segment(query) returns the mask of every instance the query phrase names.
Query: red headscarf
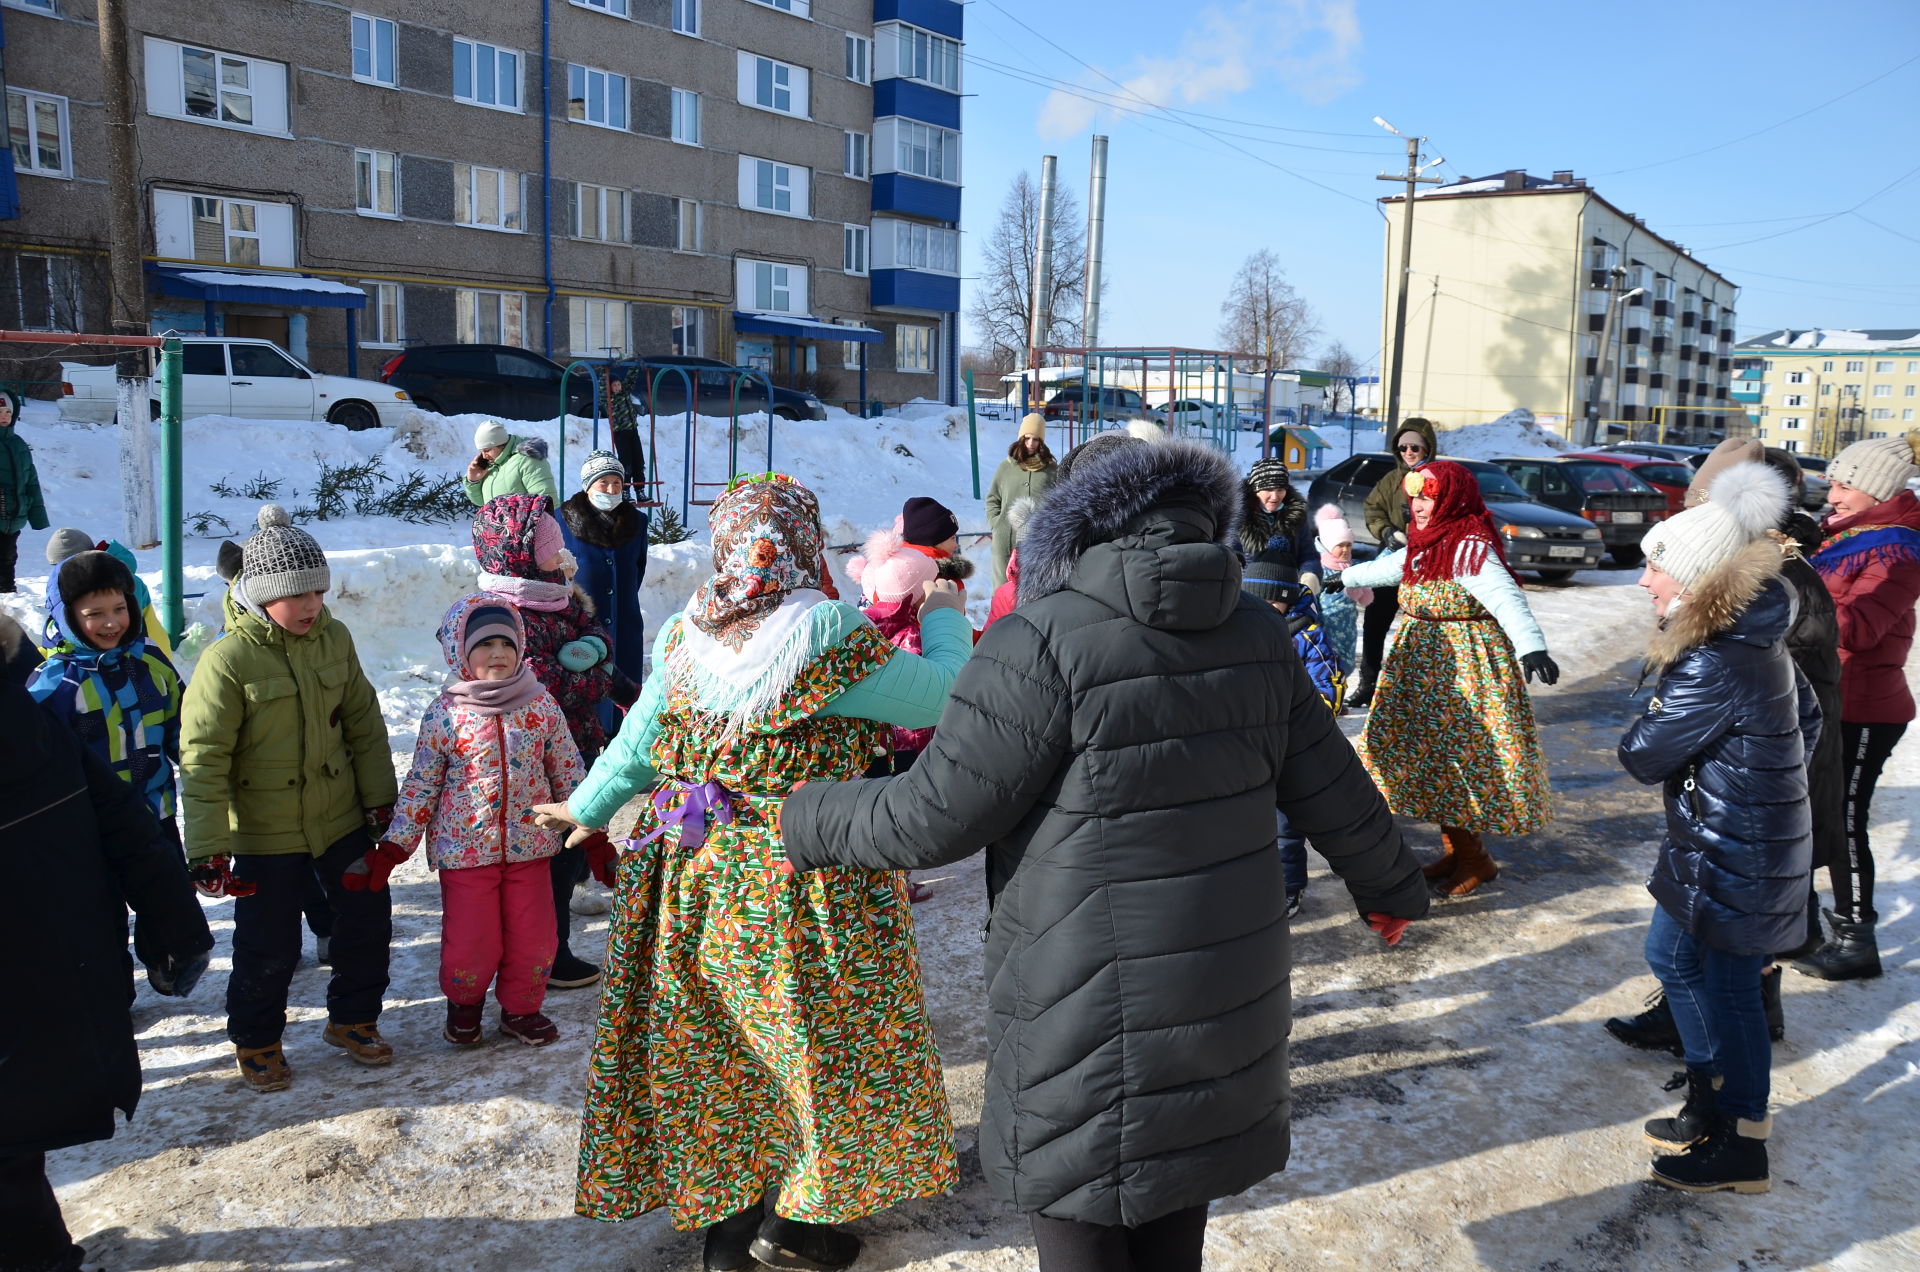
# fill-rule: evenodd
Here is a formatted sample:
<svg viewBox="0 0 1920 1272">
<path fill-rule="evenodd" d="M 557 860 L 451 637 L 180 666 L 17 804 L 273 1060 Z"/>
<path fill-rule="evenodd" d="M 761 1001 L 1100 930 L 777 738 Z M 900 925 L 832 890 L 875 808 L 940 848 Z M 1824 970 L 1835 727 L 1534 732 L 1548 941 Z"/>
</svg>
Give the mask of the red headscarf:
<svg viewBox="0 0 1920 1272">
<path fill-rule="evenodd" d="M 1434 511 L 1425 529 L 1410 526 L 1403 583 L 1438 582 L 1476 573 L 1484 566 L 1490 552 L 1511 575 L 1498 527 L 1484 501 L 1473 473 L 1462 465 L 1444 460 L 1432 460 L 1408 471 L 1403 482 L 1409 500 L 1416 495 L 1435 499 Z"/>
</svg>

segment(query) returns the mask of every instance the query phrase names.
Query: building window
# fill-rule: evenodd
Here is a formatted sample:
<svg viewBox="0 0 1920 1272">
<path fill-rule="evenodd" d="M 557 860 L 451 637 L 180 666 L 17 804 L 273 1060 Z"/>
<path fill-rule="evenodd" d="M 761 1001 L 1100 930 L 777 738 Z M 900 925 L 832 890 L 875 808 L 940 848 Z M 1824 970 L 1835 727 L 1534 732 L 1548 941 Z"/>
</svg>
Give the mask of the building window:
<svg viewBox="0 0 1920 1272">
<path fill-rule="evenodd" d="M 145 73 L 149 113 L 259 132 L 285 134 L 288 130 L 286 65 L 149 38 L 145 42 Z"/>
<path fill-rule="evenodd" d="M 1804 384 L 1806 381 L 1806 373 L 1801 371 L 1787 372 L 1785 377 L 1786 383 L 1796 385 Z"/>
<path fill-rule="evenodd" d="M 577 297 L 569 299 L 569 335 L 572 354 L 581 357 L 625 357 L 631 353 L 628 307 L 625 302 Z"/>
<path fill-rule="evenodd" d="M 456 338 L 460 343 L 481 344 L 503 344 L 524 347 L 523 326 L 525 296 L 519 293 L 460 288 L 456 290 Z"/>
<path fill-rule="evenodd" d="M 4 0 L 4 6 L 54 16 L 57 12 L 55 0 Z"/>
<path fill-rule="evenodd" d="M 1913 374 L 1920 373 L 1920 361 L 1912 360 L 1907 361 L 1905 369 L 1907 374 Z"/>
<path fill-rule="evenodd" d="M 870 39 L 849 33 L 845 38 L 845 78 L 864 85 L 872 82 L 872 53 L 873 45 Z"/>
<path fill-rule="evenodd" d="M 1876 397 L 1891 397 L 1893 386 L 1886 384 L 1874 384 L 1872 388 L 1871 396 Z"/>
<path fill-rule="evenodd" d="M 10 88 L 6 95 L 8 128 L 15 170 L 19 173 L 65 178 L 72 176 L 67 98 Z"/>
<path fill-rule="evenodd" d="M 885 219 L 881 223 L 883 236 L 880 250 L 875 254 L 876 268 L 903 268 L 957 275 L 959 271 L 959 232 L 913 222 Z"/>
<path fill-rule="evenodd" d="M 392 152 L 363 149 L 354 151 L 356 182 L 356 208 L 362 215 L 398 218 L 397 180 L 397 156 Z"/>
<path fill-rule="evenodd" d="M 900 26 L 899 31 L 899 77 L 920 80 L 954 93 L 960 92 L 960 43 L 912 27 Z"/>
<path fill-rule="evenodd" d="M 361 285 L 369 297 L 365 309 L 360 343 L 365 346 L 384 347 L 400 347 L 404 341 L 404 331 L 402 289 L 398 284 L 387 282 L 366 282 Z"/>
<path fill-rule="evenodd" d="M 754 3 L 805 18 L 810 16 L 811 0 L 754 0 Z"/>
<path fill-rule="evenodd" d="M 1782 449 L 1790 453 L 1798 453 L 1800 449 L 1798 440 L 1789 438 L 1782 441 Z"/>
<path fill-rule="evenodd" d="M 810 172 L 805 168 L 742 155 L 740 159 L 740 202 L 743 207 L 777 214 L 804 218 L 808 216 Z"/>
<path fill-rule="evenodd" d="M 804 68 L 742 51 L 738 56 L 739 78 L 739 100 L 744 104 L 804 119 L 808 113 L 808 71 Z"/>
<path fill-rule="evenodd" d="M 521 112 L 521 58 L 519 53 L 483 42 L 457 38 L 453 40 L 454 54 L 454 98 L 462 102 L 501 110 Z"/>
<path fill-rule="evenodd" d="M 1891 360 L 1880 360 L 1875 362 L 1874 367 L 1875 373 L 1892 373 L 1895 369 L 1895 363 Z"/>
<path fill-rule="evenodd" d="M 362 82 L 384 86 L 395 86 L 397 27 L 392 20 L 354 13 L 351 17 L 352 65 L 353 78 Z"/>
<path fill-rule="evenodd" d="M 700 112 L 700 99 L 698 94 L 689 90 L 673 89 L 671 95 L 671 136 L 673 141 L 684 144 L 697 146 L 701 144 Z"/>
<path fill-rule="evenodd" d="M 701 356 L 704 350 L 703 329 L 703 310 L 693 306 L 673 306 L 670 313 L 671 328 L 670 335 L 672 352 L 682 356 Z"/>
<path fill-rule="evenodd" d="M 848 131 L 844 134 L 843 175 L 860 179 L 868 178 L 870 170 L 870 155 L 871 141 L 868 133 Z"/>
<path fill-rule="evenodd" d="M 1915 420 L 1915 410 L 1912 408 L 1903 408 L 1901 418 L 1903 422 Z"/>
<path fill-rule="evenodd" d="M 803 266 L 743 258 L 736 260 L 739 308 L 753 312 L 795 314 L 805 314 L 808 310 L 808 273 Z"/>
<path fill-rule="evenodd" d="M 959 133 L 902 118 L 883 121 L 877 127 L 891 125 L 895 142 L 893 153 L 895 171 L 950 184 L 959 184 Z"/>
<path fill-rule="evenodd" d="M 465 164 L 455 164 L 455 220 L 457 224 L 516 232 L 523 230 L 521 176 L 517 173 Z"/>
<path fill-rule="evenodd" d="M 1614 246 L 1603 243 L 1593 243 L 1588 246 L 1588 267 L 1593 270 L 1608 270 L 1618 263 L 1618 252 Z"/>
<path fill-rule="evenodd" d="M 154 191 L 154 225 L 157 254 L 162 259 L 291 268 L 295 261 L 292 208 L 290 204 L 230 199 L 163 190 Z"/>
<path fill-rule="evenodd" d="M 1802 422 L 1801 418 L 1795 417 L 1781 419 L 1780 424 L 1783 429 L 1797 429 L 1802 426 Z"/>
<path fill-rule="evenodd" d="M 848 224 L 843 226 L 843 272 L 852 275 L 866 275 L 868 271 L 868 253 L 869 231 L 868 226 Z"/>
<path fill-rule="evenodd" d="M 698 201 L 677 198 L 673 202 L 675 251 L 698 253 L 701 249 L 701 210 Z"/>
<path fill-rule="evenodd" d="M 1917 386 L 1913 384 L 1908 384 L 1903 387 L 1903 396 L 1908 397 L 1912 397 L 1916 396 L 1916 390 Z"/>
<path fill-rule="evenodd" d="M 568 117 L 574 121 L 617 130 L 626 130 L 628 117 L 628 82 L 625 76 L 577 65 L 568 65 Z"/>
<path fill-rule="evenodd" d="M 1832 395 L 1834 386 L 1829 382 L 1820 386 L 1820 396 L 1828 396 Z"/>
<path fill-rule="evenodd" d="M 574 5 L 597 10 L 613 16 L 625 18 L 629 15 L 628 0 L 570 0 Z"/>
<path fill-rule="evenodd" d="M 700 34 L 700 0 L 672 0 L 671 26 L 674 31 L 696 37 Z"/>
<path fill-rule="evenodd" d="M 895 329 L 896 368 L 899 372 L 929 373 L 933 371 L 933 328 L 915 326 L 897 325 Z"/>
<path fill-rule="evenodd" d="M 1845 363 L 1844 372 L 1862 372 L 1864 369 L 1864 360 L 1850 360 Z"/>
<path fill-rule="evenodd" d="M 625 189 L 578 183 L 575 187 L 575 211 L 573 236 L 582 239 L 610 242 L 627 242 L 629 238 L 628 225 L 629 192 Z"/>
<path fill-rule="evenodd" d="M 1835 365 L 1833 360 L 1825 360 L 1822 364 L 1822 372 L 1833 372 Z"/>
<path fill-rule="evenodd" d="M 862 366 L 862 356 L 864 345 L 857 341 L 842 341 L 843 350 L 842 359 L 843 370 L 859 370 Z"/>
<path fill-rule="evenodd" d="M 12 256 L 12 282 L 21 328 L 35 331 L 84 331 L 79 268 L 75 257 L 64 255 L 43 255 L 22 253 Z"/>
<path fill-rule="evenodd" d="M 1877 421 L 1892 419 L 1892 410 L 1889 408 L 1873 408 L 1870 412 L 1870 419 Z"/>
<path fill-rule="evenodd" d="M 1804 395 L 1795 394 L 1793 395 L 1788 395 L 1784 398 L 1783 405 L 1790 407 L 1800 407 L 1805 405 L 1804 399 Z"/>
</svg>

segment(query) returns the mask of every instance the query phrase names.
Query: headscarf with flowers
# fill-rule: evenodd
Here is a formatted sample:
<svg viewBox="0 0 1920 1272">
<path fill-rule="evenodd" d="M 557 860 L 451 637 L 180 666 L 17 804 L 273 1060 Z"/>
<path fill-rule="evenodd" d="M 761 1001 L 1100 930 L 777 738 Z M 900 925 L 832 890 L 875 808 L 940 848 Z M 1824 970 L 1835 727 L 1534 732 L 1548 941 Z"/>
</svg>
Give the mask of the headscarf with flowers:
<svg viewBox="0 0 1920 1272">
<path fill-rule="evenodd" d="M 1421 497 L 1435 500 L 1434 510 L 1425 528 L 1410 523 L 1403 584 L 1444 581 L 1479 573 L 1490 554 L 1510 573 L 1499 529 L 1484 501 L 1474 474 L 1460 463 L 1434 459 L 1406 472 L 1402 486 L 1408 498 Z"/>
<path fill-rule="evenodd" d="M 689 622 L 719 643 L 738 649 L 753 634 L 760 618 L 776 609 L 791 591 L 818 588 L 823 574 L 824 539 L 816 496 L 792 477 L 771 473 L 742 479 L 718 499 L 709 511 L 714 573 L 695 592 L 687 608 Z"/>
</svg>

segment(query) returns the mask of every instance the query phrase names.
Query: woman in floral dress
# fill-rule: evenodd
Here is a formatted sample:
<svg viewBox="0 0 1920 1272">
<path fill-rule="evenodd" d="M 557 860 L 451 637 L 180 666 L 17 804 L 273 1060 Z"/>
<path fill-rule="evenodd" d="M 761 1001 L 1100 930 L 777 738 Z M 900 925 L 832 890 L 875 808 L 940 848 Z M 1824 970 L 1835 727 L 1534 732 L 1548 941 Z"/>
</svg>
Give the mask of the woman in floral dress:
<svg viewBox="0 0 1920 1272">
<path fill-rule="evenodd" d="M 1344 586 L 1399 587 L 1403 627 L 1386 660 L 1358 750 L 1394 814 L 1441 825 L 1443 856 L 1423 868 L 1439 896 L 1463 897 L 1499 874 L 1481 839 L 1484 834 L 1525 835 L 1551 820 L 1551 795 L 1525 679 L 1537 677 L 1551 686 L 1558 675 L 1470 469 L 1438 459 L 1408 471 L 1403 482 L 1412 513 L 1407 548 L 1344 571 Z"/>
<path fill-rule="evenodd" d="M 829 1226 L 956 1185 L 954 1134 L 921 984 L 912 921 L 900 873 L 841 868 L 795 876 L 783 871 L 775 819 L 786 794 L 803 781 L 855 779 L 888 745 L 890 726 L 933 726 L 973 642 L 956 593 L 935 583 L 922 608 L 923 655 L 896 649 L 857 609 L 825 595 L 824 541 L 815 497 L 792 478 L 774 474 L 736 484 L 710 510 L 715 572 L 659 633 L 645 693 L 570 802 L 540 810 L 587 828 L 605 827 L 633 796 L 658 782 L 619 864 L 602 1007 L 589 1073 L 575 1209 L 585 1216 L 616 1221 L 665 1205 L 676 1228 L 707 1226 L 706 1268 L 839 1268 L 856 1258 L 859 1239 Z"/>
</svg>

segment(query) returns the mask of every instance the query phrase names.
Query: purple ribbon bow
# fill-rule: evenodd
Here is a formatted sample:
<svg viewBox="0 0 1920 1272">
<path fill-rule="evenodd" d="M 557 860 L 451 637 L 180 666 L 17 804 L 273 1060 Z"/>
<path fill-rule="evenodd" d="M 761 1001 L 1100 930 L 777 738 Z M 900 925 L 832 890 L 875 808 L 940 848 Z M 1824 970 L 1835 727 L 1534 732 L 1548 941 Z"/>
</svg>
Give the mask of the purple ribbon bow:
<svg viewBox="0 0 1920 1272">
<path fill-rule="evenodd" d="M 717 781 L 710 781 L 700 786 L 678 785 L 678 791 L 666 787 L 654 793 L 653 804 L 662 824 L 639 843 L 649 843 L 665 834 L 669 827 L 677 824 L 680 829 L 679 846 L 684 849 L 699 848 L 705 844 L 707 812 L 712 811 L 716 824 L 730 824 L 734 819 L 733 794 Z M 678 793 L 682 800 L 677 806 L 669 807 Z"/>
</svg>

